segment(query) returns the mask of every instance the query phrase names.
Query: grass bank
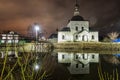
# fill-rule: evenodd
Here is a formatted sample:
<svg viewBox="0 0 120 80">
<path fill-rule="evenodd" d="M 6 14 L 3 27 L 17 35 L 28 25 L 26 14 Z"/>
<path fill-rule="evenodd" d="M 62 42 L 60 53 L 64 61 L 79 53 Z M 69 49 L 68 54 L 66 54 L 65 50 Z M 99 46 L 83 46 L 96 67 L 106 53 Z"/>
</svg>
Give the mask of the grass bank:
<svg viewBox="0 0 120 80">
<path fill-rule="evenodd" d="M 56 49 L 69 50 L 89 50 L 100 51 L 102 50 L 105 51 L 103 50 L 108 51 L 120 51 L 120 43 L 116 43 L 108 42 L 110 43 L 100 42 L 68 42 L 66 43 L 54 43 L 55 50 Z"/>
</svg>

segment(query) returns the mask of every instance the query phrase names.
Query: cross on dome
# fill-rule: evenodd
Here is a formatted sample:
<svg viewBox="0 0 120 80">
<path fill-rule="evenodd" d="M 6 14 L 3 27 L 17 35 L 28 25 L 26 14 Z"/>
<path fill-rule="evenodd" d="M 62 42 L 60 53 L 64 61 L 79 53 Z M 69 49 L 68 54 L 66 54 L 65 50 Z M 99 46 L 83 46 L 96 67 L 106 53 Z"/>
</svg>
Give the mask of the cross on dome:
<svg viewBox="0 0 120 80">
<path fill-rule="evenodd" d="M 78 0 L 75 0 L 75 7 L 74 16 L 76 16 L 80 14 L 79 9 L 79 7 Z"/>
</svg>

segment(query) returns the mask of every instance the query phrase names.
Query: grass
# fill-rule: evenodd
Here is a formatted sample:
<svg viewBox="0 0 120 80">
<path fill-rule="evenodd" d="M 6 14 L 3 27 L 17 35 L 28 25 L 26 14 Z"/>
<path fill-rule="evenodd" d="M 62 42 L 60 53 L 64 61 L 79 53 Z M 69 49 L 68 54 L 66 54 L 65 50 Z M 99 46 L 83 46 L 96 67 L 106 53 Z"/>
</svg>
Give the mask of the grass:
<svg viewBox="0 0 120 80">
<path fill-rule="evenodd" d="M 119 74 L 117 68 L 115 69 L 113 69 L 112 73 L 110 73 L 103 71 L 101 65 L 100 66 L 99 64 L 98 69 L 99 80 L 119 80 Z"/>
<path fill-rule="evenodd" d="M 26 54 L 27 53 L 23 53 L 22 57 L 14 58 L 8 58 L 8 52 L 10 47 L 8 45 L 6 48 L 5 54 L 6 54 L 3 59 L 0 60 L 0 80 L 42 80 L 46 78 L 47 76 L 46 71 L 41 72 L 43 66 L 41 64 L 41 69 L 37 70 L 37 72 L 34 68 L 33 70 L 33 63 L 34 65 L 37 61 L 36 62 L 36 57 L 33 52 Z M 14 49 L 17 53 L 16 43 L 14 46 Z M 18 56 L 18 53 L 17 54 Z M 12 60 L 9 60 L 10 59 Z"/>
<path fill-rule="evenodd" d="M 105 50 L 116 51 L 120 51 L 120 44 L 119 43 L 115 43 L 109 42 L 110 43 L 100 42 L 74 42 L 76 43 L 72 42 L 68 42 L 70 43 L 54 43 L 55 48 L 58 49 L 64 49 L 62 50 L 66 49 L 71 50 L 71 49 L 80 50 L 98 50 L 96 51 L 100 50 L 98 51 Z"/>
</svg>

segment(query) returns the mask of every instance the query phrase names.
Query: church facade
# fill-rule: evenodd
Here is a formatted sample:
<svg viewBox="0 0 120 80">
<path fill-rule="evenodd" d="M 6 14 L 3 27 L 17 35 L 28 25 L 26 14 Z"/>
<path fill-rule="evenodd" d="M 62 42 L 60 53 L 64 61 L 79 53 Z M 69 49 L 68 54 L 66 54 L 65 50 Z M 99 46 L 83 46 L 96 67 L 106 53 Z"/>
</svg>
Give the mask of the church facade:
<svg viewBox="0 0 120 80">
<path fill-rule="evenodd" d="M 65 27 L 59 31 L 58 32 L 58 43 L 63 42 L 75 42 L 79 41 L 92 42 L 98 42 L 99 40 L 98 35 L 98 31 L 91 31 L 89 28 L 90 24 L 89 26 L 89 21 L 85 20 L 84 19 L 81 15 L 80 17 L 79 6 L 77 3 L 77 1 L 75 7 L 74 15 L 70 20 L 67 26 L 68 27 Z"/>
</svg>

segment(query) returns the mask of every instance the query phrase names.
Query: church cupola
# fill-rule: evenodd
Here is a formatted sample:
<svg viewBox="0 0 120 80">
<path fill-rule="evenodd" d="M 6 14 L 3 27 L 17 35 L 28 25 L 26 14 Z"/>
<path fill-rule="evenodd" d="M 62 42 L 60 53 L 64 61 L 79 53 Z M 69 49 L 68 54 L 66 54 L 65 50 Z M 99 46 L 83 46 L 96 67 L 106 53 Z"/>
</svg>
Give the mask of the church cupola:
<svg viewBox="0 0 120 80">
<path fill-rule="evenodd" d="M 74 13 L 74 16 L 78 16 L 80 14 L 79 10 L 79 6 L 77 0 L 76 0 Z"/>
<path fill-rule="evenodd" d="M 75 0 L 75 5 L 73 18 L 72 16 L 71 21 L 84 21 L 83 17 L 81 16 L 80 15 L 79 9 L 79 5 L 77 0 Z"/>
</svg>

